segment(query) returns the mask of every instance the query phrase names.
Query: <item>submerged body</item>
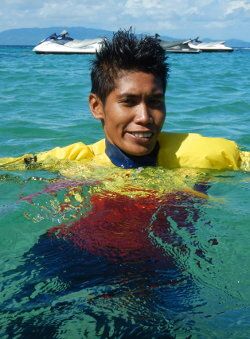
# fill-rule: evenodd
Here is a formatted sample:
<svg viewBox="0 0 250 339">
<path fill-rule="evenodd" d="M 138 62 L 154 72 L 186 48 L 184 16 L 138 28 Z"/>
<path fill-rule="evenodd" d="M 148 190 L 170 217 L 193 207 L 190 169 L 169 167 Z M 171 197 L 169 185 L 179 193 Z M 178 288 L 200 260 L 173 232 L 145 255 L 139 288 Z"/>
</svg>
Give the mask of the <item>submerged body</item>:
<svg viewBox="0 0 250 339">
<path fill-rule="evenodd" d="M 15 306 L 10 298 L 5 298 L 4 306 L 9 312 L 7 318 L 16 319 L 5 323 L 3 328 L 4 334 L 27 336 L 29 332 L 38 337 L 55 336 L 66 326 L 70 328 L 71 318 L 75 320 L 79 316 L 85 318 L 88 314 L 93 316 L 91 328 L 88 319 L 81 321 L 82 326 L 78 330 L 81 337 L 87 331 L 93 334 L 98 333 L 98 323 L 108 329 L 113 321 L 115 336 L 120 332 L 128 337 L 138 335 L 159 336 L 164 334 L 171 338 L 172 325 L 178 318 L 178 313 L 188 311 L 192 303 L 192 295 L 198 294 L 198 289 L 180 262 L 178 256 L 189 256 L 190 246 L 182 236 L 188 234 L 192 244 L 192 236 L 196 233 L 194 224 L 199 216 L 197 208 L 203 199 L 182 191 L 157 196 L 157 192 L 152 190 L 135 192 L 135 188 L 126 195 L 104 190 L 96 193 L 96 186 L 87 195 L 82 182 L 75 182 L 49 187 L 42 194 L 23 199 L 38 207 L 39 211 L 50 195 L 57 198 L 64 191 L 64 200 L 59 207 L 62 213 L 71 207 L 73 214 L 70 219 L 53 226 L 50 219 L 50 227 L 23 256 L 21 264 L 14 270 L 9 269 L 5 276 L 12 275 L 17 269 L 20 273 L 16 279 L 20 287 L 15 294 Z M 198 263 L 203 254 L 197 246 L 195 256 Z M 22 313 L 23 308 L 26 312 Z"/>
</svg>

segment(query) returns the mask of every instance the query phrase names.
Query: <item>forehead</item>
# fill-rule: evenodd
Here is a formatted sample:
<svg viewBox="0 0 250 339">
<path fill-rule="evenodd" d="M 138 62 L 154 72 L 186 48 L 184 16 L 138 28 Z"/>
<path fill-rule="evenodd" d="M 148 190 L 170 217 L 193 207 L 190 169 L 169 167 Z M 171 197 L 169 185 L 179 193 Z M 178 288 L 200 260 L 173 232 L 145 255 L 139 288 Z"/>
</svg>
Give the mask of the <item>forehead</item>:
<svg viewBox="0 0 250 339">
<path fill-rule="evenodd" d="M 115 82 L 115 87 L 113 91 L 114 93 L 119 95 L 124 94 L 134 94 L 136 95 L 145 94 L 164 93 L 163 88 L 161 80 L 157 77 L 151 73 L 147 73 L 140 71 L 128 71 L 126 72 L 122 72 L 118 77 Z"/>
</svg>

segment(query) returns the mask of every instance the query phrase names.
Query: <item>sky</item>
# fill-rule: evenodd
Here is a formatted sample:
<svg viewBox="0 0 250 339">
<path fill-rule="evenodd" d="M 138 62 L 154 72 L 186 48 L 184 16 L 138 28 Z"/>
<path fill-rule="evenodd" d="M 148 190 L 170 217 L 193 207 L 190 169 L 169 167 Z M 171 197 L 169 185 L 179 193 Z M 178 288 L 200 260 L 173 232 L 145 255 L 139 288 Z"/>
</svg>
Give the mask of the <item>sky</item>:
<svg viewBox="0 0 250 339">
<path fill-rule="evenodd" d="M 250 0 L 93 0 L 0 0 L 0 31 L 17 28 L 22 28 L 64 26 L 81 26 L 89 28 L 95 28 L 115 31 L 120 28 L 128 28 L 132 26 L 136 33 L 146 33 L 153 34 L 155 33 L 180 39 L 185 38 L 194 38 L 198 36 L 201 38 L 222 39 L 238 39 L 250 41 Z"/>
</svg>

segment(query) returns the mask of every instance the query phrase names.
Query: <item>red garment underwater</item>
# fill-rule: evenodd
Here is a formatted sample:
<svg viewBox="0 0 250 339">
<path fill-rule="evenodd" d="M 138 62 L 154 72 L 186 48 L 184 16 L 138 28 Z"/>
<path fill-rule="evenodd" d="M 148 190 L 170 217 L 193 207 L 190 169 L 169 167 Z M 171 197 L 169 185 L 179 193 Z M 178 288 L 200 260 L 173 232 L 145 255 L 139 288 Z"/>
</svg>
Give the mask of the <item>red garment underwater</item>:
<svg viewBox="0 0 250 339">
<path fill-rule="evenodd" d="M 92 208 L 87 216 L 83 216 L 78 220 L 70 224 L 61 224 L 50 229 L 47 234 L 52 237 L 62 238 L 78 247 L 86 250 L 95 255 L 103 255 L 112 260 L 125 258 L 126 260 L 143 259 L 160 259 L 167 255 L 164 243 L 179 247 L 183 252 L 187 249 L 181 238 L 171 227 L 176 224 L 177 230 L 186 226 L 191 234 L 194 230 L 192 223 L 197 219 L 198 212 L 194 207 L 194 202 L 200 199 L 185 191 L 167 194 L 160 198 L 152 191 L 149 195 L 141 197 L 133 197 L 111 192 L 102 192 L 102 194 L 93 194 L 90 198 Z"/>
</svg>

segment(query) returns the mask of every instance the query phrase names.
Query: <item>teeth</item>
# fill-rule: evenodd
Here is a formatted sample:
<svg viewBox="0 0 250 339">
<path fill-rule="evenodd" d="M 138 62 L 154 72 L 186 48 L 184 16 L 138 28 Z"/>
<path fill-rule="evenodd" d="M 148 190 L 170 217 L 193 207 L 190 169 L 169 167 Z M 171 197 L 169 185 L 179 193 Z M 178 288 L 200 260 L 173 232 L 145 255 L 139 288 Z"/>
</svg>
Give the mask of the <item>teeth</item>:
<svg viewBox="0 0 250 339">
<path fill-rule="evenodd" d="M 132 132 L 131 134 L 132 134 L 136 137 L 145 138 L 149 138 L 153 135 L 152 134 L 151 132 L 143 132 L 145 133 L 141 132 Z"/>
</svg>

